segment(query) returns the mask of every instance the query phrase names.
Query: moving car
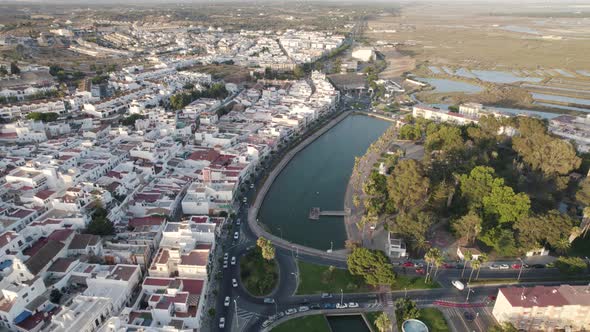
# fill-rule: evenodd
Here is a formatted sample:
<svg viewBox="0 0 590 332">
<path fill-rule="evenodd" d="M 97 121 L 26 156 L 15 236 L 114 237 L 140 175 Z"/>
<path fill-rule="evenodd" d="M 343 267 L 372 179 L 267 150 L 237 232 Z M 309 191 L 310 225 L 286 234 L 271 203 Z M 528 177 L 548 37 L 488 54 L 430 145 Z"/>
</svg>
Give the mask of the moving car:
<svg viewBox="0 0 590 332">
<path fill-rule="evenodd" d="M 235 289 L 238 285 L 237 280 L 234 278 L 232 280 L 232 285 Z"/>
<path fill-rule="evenodd" d="M 289 308 L 291 309 L 287 309 L 285 312 L 286 315 L 291 315 L 297 313 L 297 309 L 293 308 Z"/>
<path fill-rule="evenodd" d="M 452 283 L 453 286 L 462 291 L 465 288 L 463 283 L 461 281 L 457 280 L 453 280 Z"/>
<path fill-rule="evenodd" d="M 345 303 L 337 303 L 336 306 L 337 309 L 345 309 L 349 306 Z"/>
<path fill-rule="evenodd" d="M 348 302 L 348 307 L 351 308 L 358 308 L 359 306 L 359 304 L 355 302 L 350 302 L 349 304 Z"/>
<path fill-rule="evenodd" d="M 246 203 L 247 202 L 247 198 L 245 196 L 243 199 L 243 203 Z"/>
<path fill-rule="evenodd" d="M 225 327 L 225 318 L 223 317 L 221 317 L 219 321 L 219 328 L 222 329 Z"/>
<path fill-rule="evenodd" d="M 226 260 L 228 260 L 229 256 L 229 254 L 228 253 L 224 253 L 223 259 Z"/>
<path fill-rule="evenodd" d="M 265 304 L 274 304 L 275 302 L 276 301 L 272 298 L 265 298 L 264 301 Z"/>
<path fill-rule="evenodd" d="M 226 260 L 224 260 L 223 265 L 224 270 L 226 268 L 228 268 L 228 261 Z"/>
<path fill-rule="evenodd" d="M 224 302 L 224 306 L 227 307 L 230 305 L 230 297 L 228 296 L 226 296 Z"/>
<path fill-rule="evenodd" d="M 239 232 L 235 232 L 233 238 L 236 240 L 238 240 L 239 236 Z"/>
<path fill-rule="evenodd" d="M 234 255 L 231 259 L 231 265 L 235 265 L 236 263 L 236 258 Z"/>
<path fill-rule="evenodd" d="M 254 184 L 250 184 L 250 189 L 253 189 L 254 188 Z"/>
<path fill-rule="evenodd" d="M 239 226 L 241 225 L 241 220 L 239 217 L 236 222 L 236 225 Z"/>
</svg>

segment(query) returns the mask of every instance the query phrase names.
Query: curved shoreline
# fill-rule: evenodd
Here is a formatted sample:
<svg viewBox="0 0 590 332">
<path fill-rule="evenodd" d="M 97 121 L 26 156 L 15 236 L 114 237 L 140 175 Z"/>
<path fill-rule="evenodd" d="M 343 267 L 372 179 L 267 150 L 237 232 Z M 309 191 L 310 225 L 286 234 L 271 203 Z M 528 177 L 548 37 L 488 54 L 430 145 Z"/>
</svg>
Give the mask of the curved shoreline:
<svg viewBox="0 0 590 332">
<path fill-rule="evenodd" d="M 263 229 L 257 221 L 258 212 L 270 188 L 278 176 L 293 158 L 301 151 L 314 141 L 350 115 L 353 112 L 347 111 L 343 112 L 317 131 L 313 133 L 295 147 L 286 153 L 280 161 L 272 170 L 264 181 L 263 185 L 259 190 L 253 203 L 248 210 L 248 224 L 253 233 L 258 237 L 262 236 L 270 240 L 276 246 L 289 250 L 297 248 L 301 252 L 320 257 L 338 260 L 346 260 L 346 250 L 341 250 L 329 253 L 325 251 L 309 247 L 294 243 L 279 237 Z"/>
</svg>

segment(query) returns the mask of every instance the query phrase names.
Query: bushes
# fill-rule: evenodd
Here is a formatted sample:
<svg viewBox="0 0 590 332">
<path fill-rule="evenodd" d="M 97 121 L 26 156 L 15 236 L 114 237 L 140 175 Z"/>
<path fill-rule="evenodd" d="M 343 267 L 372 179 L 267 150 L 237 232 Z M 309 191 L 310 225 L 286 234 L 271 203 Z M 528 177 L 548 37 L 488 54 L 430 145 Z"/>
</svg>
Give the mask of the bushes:
<svg viewBox="0 0 590 332">
<path fill-rule="evenodd" d="M 585 271 L 587 267 L 586 263 L 583 258 L 575 257 L 565 257 L 561 256 L 554 263 L 556 268 L 558 268 L 561 273 L 572 275 L 575 274 L 579 274 Z"/>
</svg>

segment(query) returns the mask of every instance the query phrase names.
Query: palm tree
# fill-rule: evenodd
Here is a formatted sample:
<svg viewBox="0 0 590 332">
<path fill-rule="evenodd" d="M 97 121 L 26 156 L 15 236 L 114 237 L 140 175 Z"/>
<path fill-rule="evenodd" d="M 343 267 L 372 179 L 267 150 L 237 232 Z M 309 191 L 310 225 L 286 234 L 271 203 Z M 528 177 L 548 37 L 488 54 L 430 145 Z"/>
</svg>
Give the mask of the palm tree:
<svg viewBox="0 0 590 332">
<path fill-rule="evenodd" d="M 468 282 L 469 284 L 470 282 L 475 268 L 476 269 L 479 271 L 479 270 L 481 266 L 481 262 L 480 261 L 476 259 L 471 261 L 471 270 Z"/>
<path fill-rule="evenodd" d="M 425 283 L 429 282 L 428 281 L 429 273 L 430 269 L 430 265 L 433 261 L 432 248 L 424 255 L 424 259 L 427 265 L 426 264 Z"/>
<path fill-rule="evenodd" d="M 558 253 L 562 254 L 566 253 L 571 246 L 571 243 L 570 243 L 568 238 L 564 237 L 561 237 L 554 245 L 555 248 Z"/>
<path fill-rule="evenodd" d="M 390 331 L 392 326 L 391 320 L 389 318 L 383 311 L 377 318 L 375 321 L 375 324 L 379 331 L 382 332 Z"/>
<path fill-rule="evenodd" d="M 478 271 L 476 276 L 476 280 L 478 280 L 479 276 L 479 273 L 481 268 L 484 263 L 488 261 L 488 257 L 487 254 L 483 253 L 481 254 L 480 254 L 477 260 L 480 262 L 478 267 Z"/>
<path fill-rule="evenodd" d="M 436 278 L 437 274 L 439 269 L 442 265 L 444 261 L 442 256 L 438 256 L 434 261 L 434 264 L 436 268 L 434 275 L 434 278 Z"/>
<path fill-rule="evenodd" d="M 464 273 L 468 263 L 472 260 L 473 256 L 470 250 L 467 250 L 464 255 L 464 263 L 462 272 L 461 277 L 462 279 L 464 275 Z"/>
<path fill-rule="evenodd" d="M 436 248 L 430 248 L 426 254 L 425 255 L 425 261 L 427 262 L 426 277 L 425 281 L 427 282 L 430 275 L 432 271 L 431 272 L 432 268 L 431 265 L 432 265 L 436 266 L 437 270 L 440 265 L 442 265 L 442 255 L 440 249 Z"/>
</svg>

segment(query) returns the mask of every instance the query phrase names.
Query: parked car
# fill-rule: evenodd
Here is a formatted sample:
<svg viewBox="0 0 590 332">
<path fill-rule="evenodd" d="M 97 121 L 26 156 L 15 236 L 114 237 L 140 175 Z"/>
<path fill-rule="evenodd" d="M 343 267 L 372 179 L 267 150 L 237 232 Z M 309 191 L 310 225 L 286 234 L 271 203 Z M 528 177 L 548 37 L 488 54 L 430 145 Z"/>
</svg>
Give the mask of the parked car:
<svg viewBox="0 0 590 332">
<path fill-rule="evenodd" d="M 350 302 L 349 304 L 348 302 L 348 307 L 351 308 L 358 308 L 359 306 L 359 304 L 355 302 Z"/>
<path fill-rule="evenodd" d="M 322 293 L 321 296 L 322 299 L 332 298 L 332 294 L 330 293 Z"/>
<path fill-rule="evenodd" d="M 453 280 L 452 283 L 453 286 L 462 291 L 464 289 L 464 285 L 461 281 L 457 280 Z"/>
<path fill-rule="evenodd" d="M 307 306 L 300 306 L 298 310 L 300 311 L 298 312 L 305 312 L 309 310 L 310 308 Z"/>
<path fill-rule="evenodd" d="M 297 313 L 297 309 L 293 308 L 289 308 L 291 309 L 287 309 L 285 312 L 286 315 L 291 315 Z"/>
<path fill-rule="evenodd" d="M 425 270 L 422 268 L 418 268 L 414 271 L 418 274 L 425 274 Z"/>
<path fill-rule="evenodd" d="M 442 268 L 449 269 L 451 269 L 455 267 L 453 264 L 449 263 L 443 263 L 442 266 Z"/>
<path fill-rule="evenodd" d="M 323 306 L 324 309 L 333 309 L 337 306 L 335 304 L 329 303 L 325 303 Z"/>
<path fill-rule="evenodd" d="M 500 265 L 498 264 L 492 264 L 488 267 L 491 269 L 499 269 L 500 267 Z"/>
<path fill-rule="evenodd" d="M 219 328 L 222 329 L 225 327 L 225 318 L 223 317 L 222 316 L 219 320 Z"/>
<path fill-rule="evenodd" d="M 337 303 L 336 306 L 337 309 L 345 309 L 349 306 L 345 303 Z"/>
<path fill-rule="evenodd" d="M 237 280 L 234 278 L 232 280 L 232 285 L 235 289 L 238 285 Z"/>
<path fill-rule="evenodd" d="M 235 232 L 233 238 L 235 239 L 233 240 L 238 240 L 239 236 L 239 232 Z"/>
<path fill-rule="evenodd" d="M 502 269 L 508 269 L 511 267 L 507 264 L 500 264 L 499 268 Z"/>
<path fill-rule="evenodd" d="M 267 320 L 266 320 L 262 323 L 262 327 L 265 328 L 273 322 L 273 321 L 269 319 Z"/>
<path fill-rule="evenodd" d="M 228 296 L 226 296 L 224 302 L 224 306 L 227 307 L 230 305 L 230 297 Z"/>
<path fill-rule="evenodd" d="M 234 255 L 231 259 L 231 265 L 235 265 L 236 263 L 236 258 Z"/>
<path fill-rule="evenodd" d="M 545 265 L 543 264 L 532 264 L 531 267 L 534 268 L 545 268 Z"/>
<path fill-rule="evenodd" d="M 321 309 L 321 308 L 320 304 L 312 304 L 311 306 L 310 304 L 310 309 L 315 310 Z"/>
<path fill-rule="evenodd" d="M 512 269 L 521 269 L 521 267 L 525 267 L 521 264 L 512 264 Z"/>
<path fill-rule="evenodd" d="M 407 261 L 403 263 L 402 266 L 405 267 L 414 267 L 414 263 L 410 261 Z"/>
<path fill-rule="evenodd" d="M 275 302 L 276 301 L 272 298 L 265 298 L 264 301 L 265 304 L 274 304 Z"/>
</svg>

